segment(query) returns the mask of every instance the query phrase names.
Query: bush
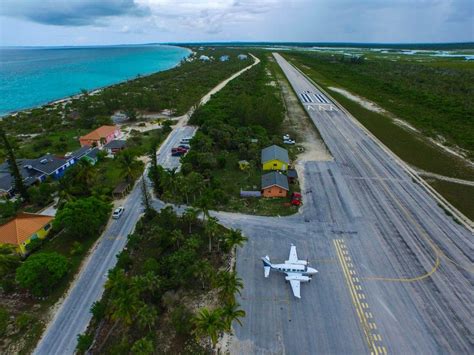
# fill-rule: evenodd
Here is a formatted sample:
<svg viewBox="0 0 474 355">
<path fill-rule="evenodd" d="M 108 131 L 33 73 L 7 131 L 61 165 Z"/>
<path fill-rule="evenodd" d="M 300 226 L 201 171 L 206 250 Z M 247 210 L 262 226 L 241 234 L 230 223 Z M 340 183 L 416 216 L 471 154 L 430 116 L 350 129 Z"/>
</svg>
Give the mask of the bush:
<svg viewBox="0 0 474 355">
<path fill-rule="evenodd" d="M 86 239 L 92 236 L 96 236 L 108 220 L 111 209 L 111 205 L 95 197 L 88 197 L 69 202 L 57 213 L 53 226 L 55 230 L 64 229 L 65 234 L 78 239 Z"/>
<path fill-rule="evenodd" d="M 40 253 L 30 256 L 16 271 L 16 279 L 20 286 L 29 290 L 33 295 L 38 296 L 48 295 L 67 273 L 70 265 L 67 259 L 63 256 L 55 252 L 50 253 Z"/>
<path fill-rule="evenodd" d="M 0 335 L 2 335 L 3 336 L 6 332 L 8 325 L 9 316 L 8 313 L 5 308 L 1 307 L 0 308 Z"/>
<path fill-rule="evenodd" d="M 75 240 L 72 246 L 70 251 L 70 255 L 74 256 L 77 255 L 81 254 L 84 252 L 84 248 L 83 246 L 80 242 L 76 241 Z"/>
<path fill-rule="evenodd" d="M 91 308 L 91 312 L 94 318 L 98 321 L 102 320 L 105 317 L 107 308 L 105 303 L 101 301 L 95 301 Z"/>
<path fill-rule="evenodd" d="M 77 344 L 76 349 L 78 353 L 82 354 L 86 352 L 90 347 L 91 346 L 93 341 L 93 337 L 91 335 L 87 334 L 78 334 L 77 339 Z"/>
<path fill-rule="evenodd" d="M 28 192 L 30 197 L 30 201 L 36 205 L 39 206 L 45 206 L 52 202 L 53 200 L 52 193 L 53 195 L 54 189 L 50 183 L 42 183 L 38 186 L 33 186 L 28 189 Z"/>
<path fill-rule="evenodd" d="M 22 313 L 16 318 L 15 323 L 18 331 L 20 332 L 25 331 L 32 320 L 32 317 L 29 315 L 25 313 Z"/>
<path fill-rule="evenodd" d="M 191 321 L 193 314 L 185 307 L 179 304 L 171 313 L 171 322 L 175 329 L 177 334 L 182 335 L 190 335 L 193 325 Z"/>
<path fill-rule="evenodd" d="M 146 355 L 153 354 L 154 348 L 153 341 L 146 338 L 141 338 L 132 345 L 131 352 L 132 354 L 141 355 Z"/>
</svg>

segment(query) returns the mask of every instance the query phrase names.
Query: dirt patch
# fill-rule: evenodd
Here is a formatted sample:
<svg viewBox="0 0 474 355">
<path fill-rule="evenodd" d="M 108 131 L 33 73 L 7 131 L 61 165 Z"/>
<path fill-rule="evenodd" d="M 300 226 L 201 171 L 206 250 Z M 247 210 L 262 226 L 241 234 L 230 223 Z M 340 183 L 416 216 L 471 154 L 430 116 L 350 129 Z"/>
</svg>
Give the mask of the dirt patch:
<svg viewBox="0 0 474 355">
<path fill-rule="evenodd" d="M 384 114 L 388 114 L 388 112 L 384 109 L 373 102 L 370 101 L 364 98 L 354 94 L 344 89 L 340 88 L 332 87 L 328 87 L 328 89 L 329 89 L 340 94 L 353 101 L 356 102 L 366 109 L 371 111 L 374 112 Z"/>
</svg>

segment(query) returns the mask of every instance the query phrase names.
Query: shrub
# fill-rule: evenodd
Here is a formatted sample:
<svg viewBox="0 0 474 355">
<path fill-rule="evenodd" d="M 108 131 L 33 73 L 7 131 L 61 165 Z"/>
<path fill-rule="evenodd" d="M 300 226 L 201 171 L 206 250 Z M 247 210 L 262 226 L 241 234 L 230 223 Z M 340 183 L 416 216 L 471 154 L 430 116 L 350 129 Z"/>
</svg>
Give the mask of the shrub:
<svg viewBox="0 0 474 355">
<path fill-rule="evenodd" d="M 16 279 L 20 286 L 29 290 L 33 295 L 38 296 L 46 295 L 56 286 L 67 273 L 70 265 L 67 259 L 63 256 L 55 252 L 50 253 L 40 253 L 30 256 L 16 271 Z"/>
<path fill-rule="evenodd" d="M 91 308 L 91 312 L 94 318 L 99 321 L 103 319 L 105 317 L 107 308 L 105 303 L 101 301 L 95 301 Z"/>
<path fill-rule="evenodd" d="M 91 335 L 87 334 L 78 334 L 77 339 L 77 344 L 76 348 L 77 352 L 81 354 L 86 352 L 90 347 L 91 346 L 93 341 L 93 337 Z"/>
<path fill-rule="evenodd" d="M 28 327 L 28 326 L 32 320 L 32 317 L 29 315 L 25 313 L 22 313 L 16 318 L 15 323 L 18 330 L 19 331 L 21 332 L 27 329 Z"/>
<path fill-rule="evenodd" d="M 0 335 L 2 335 L 3 336 L 6 332 L 8 324 L 9 317 L 8 313 L 5 308 L 1 307 L 0 308 Z"/>
<path fill-rule="evenodd" d="M 108 220 L 111 209 L 111 205 L 95 197 L 88 197 L 69 202 L 57 213 L 53 226 L 57 230 L 63 229 L 66 234 L 79 239 L 85 239 L 91 236 L 97 235 Z"/>
</svg>

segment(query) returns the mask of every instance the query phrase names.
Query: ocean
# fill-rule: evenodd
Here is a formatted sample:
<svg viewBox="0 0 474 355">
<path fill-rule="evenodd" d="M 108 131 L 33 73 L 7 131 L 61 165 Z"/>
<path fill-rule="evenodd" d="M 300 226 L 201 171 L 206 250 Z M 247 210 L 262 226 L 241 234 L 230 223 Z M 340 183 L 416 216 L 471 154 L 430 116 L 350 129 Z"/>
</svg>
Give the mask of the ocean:
<svg viewBox="0 0 474 355">
<path fill-rule="evenodd" d="M 79 93 L 83 89 L 90 90 L 121 82 L 135 77 L 169 69 L 176 65 L 191 52 L 187 49 L 175 46 L 149 45 L 131 46 L 60 47 L 14 48 L 0 48 L 0 116 L 10 112 L 37 106 Z"/>
</svg>

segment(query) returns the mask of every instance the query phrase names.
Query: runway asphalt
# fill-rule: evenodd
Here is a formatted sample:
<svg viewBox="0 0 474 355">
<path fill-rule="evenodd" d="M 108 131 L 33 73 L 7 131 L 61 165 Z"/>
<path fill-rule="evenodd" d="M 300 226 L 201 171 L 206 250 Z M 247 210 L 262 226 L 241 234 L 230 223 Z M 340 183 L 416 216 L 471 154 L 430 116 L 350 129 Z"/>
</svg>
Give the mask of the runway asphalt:
<svg viewBox="0 0 474 355">
<path fill-rule="evenodd" d="M 322 96 L 331 103 L 311 82 L 278 54 L 274 55 L 297 94 L 310 94 L 316 101 L 303 104 L 334 157 L 332 162 L 306 162 L 305 167 L 304 205 L 296 215 L 282 218 L 271 218 L 219 212 L 215 214 L 224 225 L 241 229 L 250 239 L 237 255 L 237 271 L 244 281 L 244 289 L 239 301 L 247 314 L 242 327 L 234 325 L 236 337 L 230 348 L 233 354 L 394 354 L 472 353 L 474 349 L 473 322 L 473 235 L 468 229 L 457 223 L 439 207 L 437 202 L 419 183 L 415 182 L 395 158 L 379 146 L 358 124 L 335 105 L 316 102 Z M 281 274 L 273 273 L 265 280 L 260 256 L 269 255 L 272 261 L 281 262 L 288 257 L 290 243 L 295 243 L 300 259 L 309 259 L 311 266 L 319 270 L 312 282 L 301 286 L 302 300 L 293 298 L 290 287 Z"/>
</svg>

